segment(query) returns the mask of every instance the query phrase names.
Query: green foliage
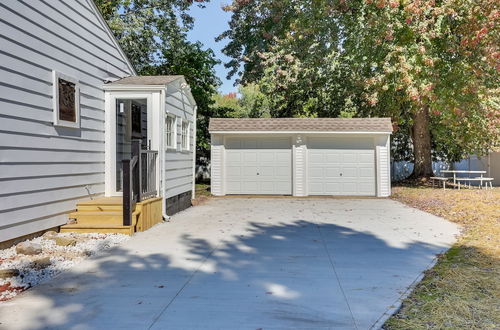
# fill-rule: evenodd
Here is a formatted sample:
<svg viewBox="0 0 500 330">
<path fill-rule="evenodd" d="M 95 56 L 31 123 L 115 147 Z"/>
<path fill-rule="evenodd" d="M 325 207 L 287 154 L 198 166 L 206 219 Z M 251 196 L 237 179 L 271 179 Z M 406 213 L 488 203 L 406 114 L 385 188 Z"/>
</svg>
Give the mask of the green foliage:
<svg viewBox="0 0 500 330">
<path fill-rule="evenodd" d="M 198 108 L 197 113 L 197 144 L 199 156 L 206 156 L 210 146 L 210 137 L 208 131 L 208 122 L 210 117 L 216 116 L 220 116 L 220 110 L 213 107 L 214 103 L 212 96 L 216 94 L 220 81 L 215 73 L 214 66 L 219 63 L 211 49 L 203 50 L 201 42 L 193 43 L 185 41 L 175 41 L 172 48 L 163 49 L 161 53 L 162 62 L 155 65 L 151 65 L 143 68 L 142 74 L 149 75 L 183 75 L 191 88 L 191 92 L 196 102 Z"/>
<path fill-rule="evenodd" d="M 183 75 L 190 87 L 198 108 L 197 127 L 197 157 L 207 156 L 210 145 L 210 140 L 208 130 L 208 118 L 213 117 L 219 117 L 227 115 L 224 109 L 215 108 L 212 96 L 217 93 L 217 88 L 221 82 L 217 77 L 214 68 L 219 63 L 211 49 L 205 50 L 200 42 L 192 43 L 187 40 L 186 32 L 192 28 L 193 18 L 186 12 L 195 1 L 201 6 L 207 0 L 95 0 L 97 4 L 123 49 L 137 70 L 139 75 Z"/>
<path fill-rule="evenodd" d="M 251 83 L 244 86 L 240 84 L 239 91 L 240 97 L 238 97 L 236 93 L 230 93 L 226 95 L 217 94 L 213 98 L 217 107 L 221 109 L 225 109 L 225 116 L 235 118 L 263 118 L 270 117 L 271 110 L 270 105 L 271 103 L 269 98 L 261 92 L 259 85 Z"/>
<path fill-rule="evenodd" d="M 161 54 L 164 49 L 172 48 L 172 44 L 179 40 L 185 40 L 187 31 L 192 28 L 193 19 L 187 12 L 193 2 L 197 2 L 201 7 L 207 0 L 94 0 L 121 46 L 139 73 L 145 67 L 162 61 Z"/>
<path fill-rule="evenodd" d="M 411 159 L 413 155 L 410 131 L 418 112 L 425 108 L 430 108 L 430 123 L 428 129 L 431 136 L 434 157 L 454 161 L 472 153 L 483 154 L 498 145 L 499 133 L 498 91 L 500 63 L 498 22 L 500 15 L 494 0 L 463 1 L 455 0 L 354 0 L 350 1 L 338 0 L 235 0 L 225 8 L 233 13 L 230 29 L 218 38 L 230 40 L 223 52 L 233 59 L 226 65 L 232 68 L 231 74 L 238 74 L 243 82 L 257 82 L 264 94 L 268 96 L 272 117 L 297 117 L 306 116 L 323 117 L 354 116 L 359 117 L 390 116 L 399 130 L 394 134 L 393 153 L 396 159 Z"/>
</svg>

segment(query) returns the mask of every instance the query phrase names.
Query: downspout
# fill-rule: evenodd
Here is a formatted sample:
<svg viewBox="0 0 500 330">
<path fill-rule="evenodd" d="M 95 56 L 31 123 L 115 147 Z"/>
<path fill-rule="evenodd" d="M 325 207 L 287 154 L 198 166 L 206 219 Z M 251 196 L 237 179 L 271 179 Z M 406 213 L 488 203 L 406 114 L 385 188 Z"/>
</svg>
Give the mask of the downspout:
<svg viewBox="0 0 500 330">
<path fill-rule="evenodd" d="M 195 184 L 196 176 L 196 156 L 197 136 L 197 105 L 194 106 L 194 111 L 193 128 L 194 126 L 193 135 L 193 167 L 192 188 L 192 199 L 195 199 L 196 195 L 195 196 L 196 186 L 196 182 Z"/>
<path fill-rule="evenodd" d="M 168 221 L 171 217 L 166 214 L 166 187 L 165 172 L 164 168 L 166 159 L 166 155 L 164 143 L 165 127 L 165 116 L 166 94 L 164 88 L 160 92 L 160 124 L 162 128 L 161 130 L 161 135 L 159 143 L 162 146 L 161 151 L 161 158 L 160 156 L 161 165 L 160 167 L 161 173 L 160 177 L 162 182 L 162 186 L 161 188 L 163 200 L 162 205 L 162 217 L 164 221 Z"/>
</svg>

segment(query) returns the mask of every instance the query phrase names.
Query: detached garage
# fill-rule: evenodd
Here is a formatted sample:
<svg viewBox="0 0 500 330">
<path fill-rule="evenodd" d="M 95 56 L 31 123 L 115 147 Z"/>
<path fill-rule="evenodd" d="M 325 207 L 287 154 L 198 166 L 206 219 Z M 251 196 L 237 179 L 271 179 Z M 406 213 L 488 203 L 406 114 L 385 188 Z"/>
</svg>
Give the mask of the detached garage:
<svg viewBox="0 0 500 330">
<path fill-rule="evenodd" d="M 360 196 L 372 196 L 385 197 L 390 195 L 390 136 L 392 132 L 392 124 L 390 118 L 262 118 L 255 119 L 212 118 L 209 125 L 211 136 L 211 187 L 213 195 L 221 196 L 231 194 L 291 195 L 296 196 L 323 195 Z"/>
</svg>

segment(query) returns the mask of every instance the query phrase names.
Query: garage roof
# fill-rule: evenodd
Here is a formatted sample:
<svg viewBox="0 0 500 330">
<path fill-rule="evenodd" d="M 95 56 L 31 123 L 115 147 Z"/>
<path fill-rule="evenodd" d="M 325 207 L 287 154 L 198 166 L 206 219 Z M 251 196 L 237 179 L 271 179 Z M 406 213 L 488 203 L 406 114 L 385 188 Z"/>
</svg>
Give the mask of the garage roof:
<svg viewBox="0 0 500 330">
<path fill-rule="evenodd" d="M 365 132 L 372 133 L 390 133 L 393 131 L 391 118 L 210 118 L 209 129 L 210 133 L 219 132 L 297 132 L 357 132 L 361 133 Z"/>
</svg>

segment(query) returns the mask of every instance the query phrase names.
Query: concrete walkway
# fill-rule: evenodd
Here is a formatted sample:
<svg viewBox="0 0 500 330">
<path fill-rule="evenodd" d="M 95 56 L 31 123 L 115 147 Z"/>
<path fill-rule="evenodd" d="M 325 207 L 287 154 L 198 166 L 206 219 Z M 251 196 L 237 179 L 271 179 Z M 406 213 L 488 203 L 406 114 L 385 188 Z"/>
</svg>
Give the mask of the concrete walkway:
<svg viewBox="0 0 500 330">
<path fill-rule="evenodd" d="M 442 219 L 387 199 L 273 198 L 223 198 L 210 200 L 204 205 L 191 208 L 174 216 L 170 222 L 158 225 L 147 232 L 138 234 L 121 246 L 102 256 L 87 260 L 71 271 L 28 291 L 9 302 L 0 303 L 0 328 L 11 329 L 254 329 L 361 329 L 378 328 L 398 306 L 401 297 L 412 283 L 419 279 L 421 272 L 431 266 L 437 253 L 441 253 L 453 243 L 458 230 L 456 226 Z"/>
</svg>

